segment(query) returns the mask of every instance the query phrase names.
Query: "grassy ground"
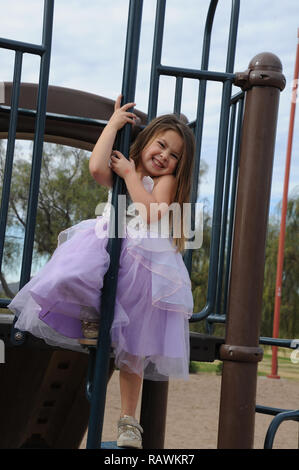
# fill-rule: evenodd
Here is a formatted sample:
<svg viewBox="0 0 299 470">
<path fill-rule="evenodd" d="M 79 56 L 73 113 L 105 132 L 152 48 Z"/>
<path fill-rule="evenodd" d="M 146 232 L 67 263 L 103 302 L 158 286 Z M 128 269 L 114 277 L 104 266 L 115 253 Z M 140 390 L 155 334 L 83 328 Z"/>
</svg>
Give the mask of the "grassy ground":
<svg viewBox="0 0 299 470">
<path fill-rule="evenodd" d="M 293 351 L 292 349 L 278 348 L 278 369 L 277 374 L 282 378 L 292 379 L 295 380 L 299 380 L 299 363 L 293 363 L 291 360 L 291 354 Z M 271 348 L 268 347 L 264 349 L 264 355 L 263 360 L 259 363 L 258 371 L 259 375 L 267 375 L 271 374 L 272 354 Z"/>
<path fill-rule="evenodd" d="M 299 363 L 292 363 L 290 356 L 293 350 L 284 348 L 278 348 L 278 374 L 281 378 L 285 378 L 299 381 Z M 191 362 L 190 372 L 194 373 L 199 372 L 207 372 L 217 374 L 221 374 L 221 361 L 214 361 L 213 363 L 195 362 Z M 258 375 L 265 376 L 271 374 L 272 355 L 272 351 L 270 347 L 266 347 L 264 350 L 264 354 L 263 359 L 258 365 Z"/>
</svg>

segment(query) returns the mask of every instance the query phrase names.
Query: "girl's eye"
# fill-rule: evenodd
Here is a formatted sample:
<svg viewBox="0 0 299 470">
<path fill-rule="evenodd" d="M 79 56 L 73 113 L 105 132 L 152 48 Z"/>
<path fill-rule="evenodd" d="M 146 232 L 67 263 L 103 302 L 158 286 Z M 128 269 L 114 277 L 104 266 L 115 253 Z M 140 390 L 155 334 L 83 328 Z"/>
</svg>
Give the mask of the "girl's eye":
<svg viewBox="0 0 299 470">
<path fill-rule="evenodd" d="M 178 159 L 178 156 L 174 154 L 170 154 L 177 159 Z"/>
<path fill-rule="evenodd" d="M 164 143 L 160 141 L 158 141 L 159 145 L 163 148 L 165 147 Z"/>
</svg>

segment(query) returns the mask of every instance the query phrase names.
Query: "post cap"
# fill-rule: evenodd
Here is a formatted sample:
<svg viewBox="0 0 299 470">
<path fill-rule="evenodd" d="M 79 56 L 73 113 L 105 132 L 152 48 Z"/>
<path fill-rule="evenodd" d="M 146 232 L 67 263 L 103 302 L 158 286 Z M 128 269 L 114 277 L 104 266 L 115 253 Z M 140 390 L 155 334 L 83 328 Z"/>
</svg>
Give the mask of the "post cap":
<svg viewBox="0 0 299 470">
<path fill-rule="evenodd" d="M 241 87 L 245 91 L 250 89 L 254 86 L 266 86 L 278 88 L 282 91 L 285 87 L 286 83 L 286 79 L 282 73 L 282 64 L 279 58 L 271 52 L 264 52 L 256 55 L 250 62 L 248 68 L 245 72 L 236 73 L 235 77 L 234 84 Z"/>
<path fill-rule="evenodd" d="M 271 70 L 279 72 L 282 72 L 282 64 L 280 60 L 275 54 L 268 52 L 258 53 L 250 62 L 248 68 L 252 70 Z"/>
</svg>

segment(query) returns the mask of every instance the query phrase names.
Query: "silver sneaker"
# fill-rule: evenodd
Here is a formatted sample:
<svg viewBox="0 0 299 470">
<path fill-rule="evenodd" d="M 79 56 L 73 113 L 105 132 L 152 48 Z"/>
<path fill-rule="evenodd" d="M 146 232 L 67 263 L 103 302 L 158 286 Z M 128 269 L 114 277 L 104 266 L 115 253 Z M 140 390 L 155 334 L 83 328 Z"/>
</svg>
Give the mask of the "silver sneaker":
<svg viewBox="0 0 299 470">
<path fill-rule="evenodd" d="M 144 431 L 135 418 L 126 415 L 118 421 L 118 430 L 117 447 L 126 447 L 131 448 L 142 449 L 142 439 L 141 434 Z"/>
</svg>

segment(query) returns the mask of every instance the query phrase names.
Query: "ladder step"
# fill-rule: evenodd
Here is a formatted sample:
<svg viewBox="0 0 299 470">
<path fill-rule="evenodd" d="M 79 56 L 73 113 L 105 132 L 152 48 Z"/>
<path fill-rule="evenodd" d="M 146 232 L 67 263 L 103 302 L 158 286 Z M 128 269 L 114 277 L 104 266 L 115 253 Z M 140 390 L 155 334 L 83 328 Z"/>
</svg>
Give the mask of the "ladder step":
<svg viewBox="0 0 299 470">
<path fill-rule="evenodd" d="M 77 341 L 83 346 L 92 347 L 96 347 L 97 345 L 97 339 L 81 338 Z"/>
<path fill-rule="evenodd" d="M 116 441 L 109 441 L 105 442 L 102 442 L 101 445 L 101 449 L 120 449 L 122 448 L 118 447 Z"/>
</svg>

